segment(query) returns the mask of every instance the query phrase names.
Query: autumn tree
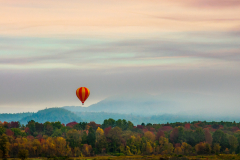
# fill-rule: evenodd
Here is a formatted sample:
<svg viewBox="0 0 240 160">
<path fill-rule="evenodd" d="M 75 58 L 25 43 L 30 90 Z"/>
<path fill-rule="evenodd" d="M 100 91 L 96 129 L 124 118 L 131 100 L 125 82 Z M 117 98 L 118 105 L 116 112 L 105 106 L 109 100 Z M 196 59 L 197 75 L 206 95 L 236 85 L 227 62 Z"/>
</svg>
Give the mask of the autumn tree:
<svg viewBox="0 0 240 160">
<path fill-rule="evenodd" d="M 147 154 L 151 154 L 153 151 L 153 149 L 150 142 L 146 142 L 146 152 Z"/>
<path fill-rule="evenodd" d="M 107 136 L 107 138 L 109 141 L 110 142 L 108 146 L 109 146 L 109 150 L 112 152 L 116 152 L 116 150 L 120 147 L 121 143 L 121 139 L 122 139 L 121 135 L 122 131 L 121 128 L 117 127 L 114 127 L 114 128 L 110 130 Z"/>
<path fill-rule="evenodd" d="M 144 137 L 149 141 L 154 142 L 155 138 L 155 136 L 152 132 L 148 131 L 144 133 Z"/>
<path fill-rule="evenodd" d="M 107 137 L 109 132 L 110 131 L 112 127 L 111 126 L 106 128 L 105 127 L 104 132 L 105 136 Z"/>
<path fill-rule="evenodd" d="M 10 145 L 8 141 L 8 138 L 6 134 L 3 134 L 0 139 L 0 149 L 2 152 L 2 159 L 5 160 L 7 159 L 9 151 L 9 147 Z"/>
<path fill-rule="evenodd" d="M 171 154 L 172 153 L 174 148 L 172 144 L 168 142 L 170 141 L 168 139 L 164 137 L 160 137 L 159 140 L 160 152 L 162 152 L 162 154 Z"/>
<path fill-rule="evenodd" d="M 32 149 L 34 150 L 34 154 L 35 156 L 39 156 L 40 152 L 41 154 L 41 148 L 42 150 L 41 145 L 41 144 L 39 140 L 38 139 L 34 139 L 32 143 Z"/>
<path fill-rule="evenodd" d="M 72 148 L 79 147 L 81 144 L 82 139 L 81 136 L 81 132 L 74 129 L 70 130 L 66 133 L 66 141 L 70 144 L 68 145 Z"/>
<path fill-rule="evenodd" d="M 177 143 L 178 139 L 178 128 L 176 128 L 178 127 L 174 128 L 170 134 L 170 142 L 175 143 Z"/>
<path fill-rule="evenodd" d="M 29 155 L 29 151 L 26 149 L 20 149 L 18 153 L 18 158 L 21 158 L 19 159 L 23 160 L 27 159 Z"/>
<path fill-rule="evenodd" d="M 58 157 L 63 156 L 67 156 L 67 144 L 66 140 L 62 137 L 59 137 L 55 138 L 56 153 L 56 154 Z"/>
<path fill-rule="evenodd" d="M 104 133 L 103 128 L 102 130 L 99 126 L 96 131 L 96 141 L 98 141 L 100 137 L 104 135 Z"/>
<path fill-rule="evenodd" d="M 126 155 L 133 155 L 131 152 L 130 147 L 128 146 L 126 146 Z"/>
<path fill-rule="evenodd" d="M 92 120 L 89 124 L 88 122 L 88 126 L 92 127 L 92 128 L 95 132 L 97 128 L 101 126 L 102 125 L 97 124 L 93 121 Z"/>
<path fill-rule="evenodd" d="M 7 129 L 6 131 L 6 135 L 9 136 L 14 136 L 14 133 L 11 129 Z"/>
<path fill-rule="evenodd" d="M 211 152 L 211 148 L 210 144 L 203 142 L 199 142 L 201 143 L 198 143 L 195 147 L 196 152 L 199 154 L 210 154 Z"/>
<path fill-rule="evenodd" d="M 210 144 L 211 146 L 212 142 L 212 136 L 210 132 L 208 131 L 210 130 L 206 130 L 204 131 L 205 133 L 205 137 L 206 143 Z"/>
<path fill-rule="evenodd" d="M 190 155 L 188 154 L 192 153 L 192 146 L 188 144 L 185 142 L 183 142 L 181 146 L 182 151 L 184 155 Z"/>
<path fill-rule="evenodd" d="M 92 146 L 87 144 L 84 144 L 82 150 L 82 151 L 85 156 L 90 156 L 91 150 L 92 150 Z"/>
<path fill-rule="evenodd" d="M 177 147 L 174 149 L 174 153 L 178 155 L 181 155 L 183 152 L 181 147 Z"/>
<path fill-rule="evenodd" d="M 165 137 L 165 135 L 163 131 L 159 130 L 156 135 L 156 140 L 158 141 L 160 137 Z"/>
<path fill-rule="evenodd" d="M 239 144 L 238 145 L 238 141 L 236 137 L 232 135 L 229 137 L 230 153 L 235 153 L 236 150 Z"/>
<path fill-rule="evenodd" d="M 77 157 L 82 157 L 82 153 L 79 147 L 75 147 L 74 150 L 74 156 Z"/>
<path fill-rule="evenodd" d="M 19 128 L 20 127 L 20 123 L 17 121 L 13 121 L 11 122 L 10 123 L 10 128 Z"/>
<path fill-rule="evenodd" d="M 221 147 L 218 143 L 214 143 L 213 150 L 215 154 L 219 154 L 220 152 Z"/>
</svg>

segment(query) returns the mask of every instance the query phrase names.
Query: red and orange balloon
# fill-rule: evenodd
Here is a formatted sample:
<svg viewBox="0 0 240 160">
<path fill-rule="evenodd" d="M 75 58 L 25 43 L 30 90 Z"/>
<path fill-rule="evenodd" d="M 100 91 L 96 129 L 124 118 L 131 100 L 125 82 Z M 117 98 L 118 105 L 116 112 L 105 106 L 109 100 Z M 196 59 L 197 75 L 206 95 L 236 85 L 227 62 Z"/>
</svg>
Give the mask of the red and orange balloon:
<svg viewBox="0 0 240 160">
<path fill-rule="evenodd" d="M 82 103 L 84 106 L 84 103 L 88 97 L 89 97 L 90 93 L 89 89 L 85 87 L 81 87 L 76 90 L 76 94 L 79 99 Z"/>
</svg>

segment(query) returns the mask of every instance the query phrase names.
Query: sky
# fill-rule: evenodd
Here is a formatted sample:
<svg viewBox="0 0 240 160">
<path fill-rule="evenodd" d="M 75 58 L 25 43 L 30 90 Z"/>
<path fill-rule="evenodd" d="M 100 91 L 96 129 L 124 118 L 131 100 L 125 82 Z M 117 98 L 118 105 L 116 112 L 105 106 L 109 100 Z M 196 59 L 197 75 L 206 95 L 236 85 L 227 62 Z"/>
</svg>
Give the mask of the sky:
<svg viewBox="0 0 240 160">
<path fill-rule="evenodd" d="M 84 86 L 90 89 L 90 95 L 84 106 L 88 106 L 115 94 L 127 94 L 145 93 L 156 95 L 168 93 L 169 96 L 184 93 L 203 95 L 200 101 L 195 101 L 190 97 L 185 96 L 185 100 L 191 104 L 198 102 L 198 109 L 206 110 L 212 107 L 227 114 L 240 112 L 240 16 L 240 0 L 130 0 L 90 0 L 86 1 L 78 0 L 59 1 L 51 0 L 34 1 L 30 0 L 12 1 L 0 0 L 0 113 L 35 112 L 41 109 L 66 106 L 81 106 L 81 102 L 77 99 L 75 92 L 78 87 Z M 193 106 L 182 106 L 186 110 L 194 109 Z M 213 97 L 217 103 L 212 103 L 211 98 L 203 99 L 207 97 Z M 201 101 L 204 104 L 201 109 Z"/>
</svg>

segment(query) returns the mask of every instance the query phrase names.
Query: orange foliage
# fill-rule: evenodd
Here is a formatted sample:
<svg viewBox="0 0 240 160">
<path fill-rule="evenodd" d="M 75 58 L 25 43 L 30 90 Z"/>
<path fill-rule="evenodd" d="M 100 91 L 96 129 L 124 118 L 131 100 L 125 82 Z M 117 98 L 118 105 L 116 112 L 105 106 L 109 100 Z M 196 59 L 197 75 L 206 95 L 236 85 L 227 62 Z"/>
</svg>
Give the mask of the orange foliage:
<svg viewBox="0 0 240 160">
<path fill-rule="evenodd" d="M 186 123 L 188 124 L 185 124 L 184 128 L 185 126 L 185 129 L 190 129 L 190 125 L 191 127 L 190 123 Z"/>
</svg>

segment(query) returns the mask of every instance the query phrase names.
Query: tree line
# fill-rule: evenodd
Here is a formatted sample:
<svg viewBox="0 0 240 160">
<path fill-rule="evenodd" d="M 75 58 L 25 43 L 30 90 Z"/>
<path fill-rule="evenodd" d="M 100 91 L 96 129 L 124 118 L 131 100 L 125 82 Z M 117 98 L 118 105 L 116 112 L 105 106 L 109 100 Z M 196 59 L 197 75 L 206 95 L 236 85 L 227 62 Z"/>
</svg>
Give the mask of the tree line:
<svg viewBox="0 0 240 160">
<path fill-rule="evenodd" d="M 18 122 L 0 122 L 0 155 L 3 159 L 19 157 L 23 159 L 27 157 L 76 157 L 83 156 L 108 155 L 149 155 L 153 154 L 180 155 L 203 155 L 224 153 L 229 154 L 236 154 L 240 153 L 240 149 L 239 145 L 240 141 L 240 123 L 232 122 L 214 122 L 198 121 L 181 123 L 181 122 L 162 124 L 143 123 L 134 127 L 133 123 L 124 119 L 115 120 L 111 118 L 104 120 L 103 124 L 97 124 L 94 122 L 73 122 L 66 124 L 66 125 L 60 122 L 52 122 L 38 123 L 33 120 L 29 121 L 26 125 L 22 125 Z"/>
</svg>

